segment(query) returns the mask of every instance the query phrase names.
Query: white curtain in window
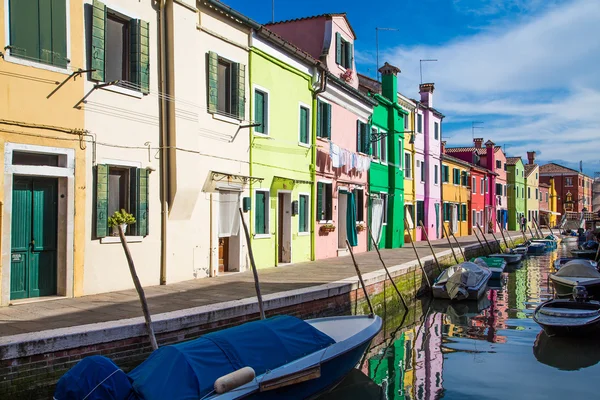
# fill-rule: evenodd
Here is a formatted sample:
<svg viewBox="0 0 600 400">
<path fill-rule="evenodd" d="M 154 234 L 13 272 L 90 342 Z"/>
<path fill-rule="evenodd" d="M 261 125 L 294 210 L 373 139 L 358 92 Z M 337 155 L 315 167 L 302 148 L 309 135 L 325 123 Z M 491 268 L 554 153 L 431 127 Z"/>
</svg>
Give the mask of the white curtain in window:
<svg viewBox="0 0 600 400">
<path fill-rule="evenodd" d="M 372 199 L 372 204 L 371 213 L 372 211 L 371 220 L 371 226 L 373 237 L 376 243 L 379 244 L 383 223 L 383 212 L 384 200 L 380 198 Z"/>
<path fill-rule="evenodd" d="M 239 192 L 229 191 L 219 191 L 219 205 L 218 228 L 218 233 L 219 237 L 224 237 L 237 236 L 239 231 L 240 224 L 239 207 Z"/>
<path fill-rule="evenodd" d="M 408 225 L 407 229 L 414 229 L 414 225 L 412 217 L 412 212 L 411 214 L 412 208 L 405 206 L 405 213 L 406 221 Z"/>
</svg>

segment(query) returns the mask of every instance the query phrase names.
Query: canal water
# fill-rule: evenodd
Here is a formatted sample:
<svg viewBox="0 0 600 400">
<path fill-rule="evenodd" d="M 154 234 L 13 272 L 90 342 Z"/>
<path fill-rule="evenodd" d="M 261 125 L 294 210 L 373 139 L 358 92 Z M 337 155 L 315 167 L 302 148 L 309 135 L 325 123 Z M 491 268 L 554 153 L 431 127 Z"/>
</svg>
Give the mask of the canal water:
<svg viewBox="0 0 600 400">
<path fill-rule="evenodd" d="M 409 312 L 405 313 L 400 310 L 379 312 L 386 322 L 383 330 L 374 340 L 361 365 L 332 393 L 322 396 L 320 400 L 355 399 L 370 400 L 391 399 L 500 399 L 597 398 L 598 378 L 600 374 L 600 338 L 589 340 L 547 337 L 532 318 L 533 311 L 539 303 L 552 297 L 553 293 L 548 277 L 554 270 L 553 263 L 557 257 L 569 257 L 569 248 L 560 244 L 558 250 L 542 256 L 528 257 L 517 267 L 509 266 L 501 281 L 491 282 L 487 293 L 477 302 L 455 302 L 424 299 L 413 304 Z"/>
</svg>

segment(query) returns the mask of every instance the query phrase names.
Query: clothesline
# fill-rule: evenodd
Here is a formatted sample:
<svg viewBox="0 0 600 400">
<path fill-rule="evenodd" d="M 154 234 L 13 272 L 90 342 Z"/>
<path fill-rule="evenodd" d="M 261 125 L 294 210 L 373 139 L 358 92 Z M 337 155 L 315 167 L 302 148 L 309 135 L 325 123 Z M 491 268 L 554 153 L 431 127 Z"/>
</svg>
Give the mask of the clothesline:
<svg viewBox="0 0 600 400">
<path fill-rule="evenodd" d="M 329 144 L 330 147 L 329 152 L 329 156 L 332 162 L 332 166 L 335 168 L 341 168 L 345 166 L 350 170 L 355 169 L 360 172 L 369 170 L 371 162 L 371 157 L 355 153 L 339 146 L 330 141 Z"/>
</svg>

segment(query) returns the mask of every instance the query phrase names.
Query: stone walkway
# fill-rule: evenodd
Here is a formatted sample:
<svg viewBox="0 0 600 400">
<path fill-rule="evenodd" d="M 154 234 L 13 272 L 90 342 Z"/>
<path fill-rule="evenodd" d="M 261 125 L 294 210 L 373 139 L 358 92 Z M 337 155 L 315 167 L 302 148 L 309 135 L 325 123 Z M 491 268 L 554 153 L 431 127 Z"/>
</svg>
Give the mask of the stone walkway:
<svg viewBox="0 0 600 400">
<path fill-rule="evenodd" d="M 41 301 L 0 308 L 0 337 L 66 327 L 126 319 L 143 316 L 136 290 L 128 290 L 75 298 Z M 255 293 L 252 271 L 247 271 L 218 277 L 193 280 L 161 286 L 146 287 L 145 291 L 151 313 L 156 314 L 253 297 Z M 259 277 L 263 296 L 269 294 L 320 285 L 356 276 L 354 267 L 349 256 L 295 264 L 282 267 L 259 270 Z M 394 266 L 415 260 L 414 251 L 408 242 L 405 248 L 381 250 L 382 256 L 388 267 Z M 355 255 L 363 274 L 383 269 L 375 251 Z M 450 250 L 446 239 L 431 242 L 436 253 Z M 416 246 L 420 257 L 431 256 L 427 242 L 417 242 Z M 457 238 L 463 247 L 478 244 L 474 236 Z M 510 232 L 513 238 L 522 237 L 516 232 Z M 488 241 L 493 241 L 492 235 L 487 235 Z"/>
</svg>

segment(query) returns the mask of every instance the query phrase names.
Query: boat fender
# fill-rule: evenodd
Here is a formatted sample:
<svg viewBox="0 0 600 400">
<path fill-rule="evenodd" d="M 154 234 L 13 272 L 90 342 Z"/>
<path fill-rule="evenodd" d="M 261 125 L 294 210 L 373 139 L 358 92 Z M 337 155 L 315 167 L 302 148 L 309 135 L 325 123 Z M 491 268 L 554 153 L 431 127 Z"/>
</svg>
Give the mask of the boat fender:
<svg viewBox="0 0 600 400">
<path fill-rule="evenodd" d="M 255 372 L 253 368 L 249 367 L 244 367 L 221 377 L 216 380 L 214 384 L 214 389 L 217 394 L 222 394 L 230 391 L 248 383 L 255 379 Z"/>
</svg>

